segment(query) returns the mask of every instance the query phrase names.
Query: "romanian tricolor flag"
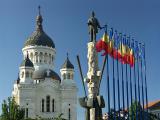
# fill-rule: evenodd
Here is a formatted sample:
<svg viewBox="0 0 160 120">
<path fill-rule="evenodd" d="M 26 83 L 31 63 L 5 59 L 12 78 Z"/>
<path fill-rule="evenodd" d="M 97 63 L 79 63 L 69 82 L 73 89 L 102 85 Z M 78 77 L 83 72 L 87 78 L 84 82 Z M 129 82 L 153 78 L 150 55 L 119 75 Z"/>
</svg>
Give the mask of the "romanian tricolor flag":
<svg viewBox="0 0 160 120">
<path fill-rule="evenodd" d="M 123 45 L 125 44 L 121 43 L 118 51 L 119 51 L 120 55 L 121 55 L 121 59 L 122 63 L 127 64 L 131 64 L 129 65 L 133 66 L 135 62 L 135 58 L 133 53 L 133 49 L 132 49 L 127 45 Z"/>
<path fill-rule="evenodd" d="M 96 47 L 97 52 L 101 52 L 103 49 L 104 53 L 101 55 L 103 56 L 107 54 L 111 54 L 113 47 L 113 41 L 111 41 L 110 42 L 109 37 L 107 33 L 104 33 L 103 37 L 98 41 L 97 40 Z"/>
<path fill-rule="evenodd" d="M 130 48 L 129 45 L 124 44 L 122 41 L 120 43 L 117 49 L 116 47 L 115 49 L 114 44 L 115 40 L 114 39 L 110 39 L 109 35 L 105 32 L 102 38 L 98 41 L 97 40 L 96 47 L 97 52 L 99 52 L 104 51 L 102 55 L 103 56 L 108 54 L 115 59 L 119 60 L 121 63 L 126 64 L 130 64 L 131 68 L 134 65 L 135 61 L 134 55 L 133 53 L 133 49 Z"/>
</svg>

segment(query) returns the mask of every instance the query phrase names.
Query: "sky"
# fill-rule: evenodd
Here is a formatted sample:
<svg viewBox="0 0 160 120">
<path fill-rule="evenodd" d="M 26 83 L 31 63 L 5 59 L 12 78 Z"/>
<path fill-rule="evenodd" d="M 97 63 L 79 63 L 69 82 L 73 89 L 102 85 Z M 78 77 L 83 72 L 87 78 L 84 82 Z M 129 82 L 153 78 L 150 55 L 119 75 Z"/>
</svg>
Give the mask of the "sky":
<svg viewBox="0 0 160 120">
<path fill-rule="evenodd" d="M 140 42 L 144 42 L 146 45 L 147 76 L 148 88 L 148 97 L 149 101 L 154 101 L 160 99 L 160 95 L 159 90 L 160 82 L 159 78 L 160 62 L 159 63 L 160 55 L 158 53 L 160 50 L 159 43 L 160 45 L 160 13 L 159 15 L 160 7 L 160 0 L 13 0 L 0 0 L 0 57 L 0 105 L 3 100 L 10 96 L 11 96 L 11 90 L 12 92 L 14 80 L 16 80 L 18 75 L 20 65 L 23 59 L 22 50 L 24 43 L 27 39 L 32 33 L 35 29 L 35 19 L 38 13 L 38 5 L 42 7 L 41 11 L 43 18 L 43 27 L 45 32 L 51 37 L 55 44 L 56 48 L 56 56 L 54 69 L 60 76 L 60 72 L 61 65 L 65 62 L 67 51 L 69 54 L 69 58 L 75 67 L 75 80 L 78 87 L 78 97 L 84 96 L 82 85 L 79 73 L 76 58 L 77 53 L 80 57 L 82 68 L 84 76 L 86 76 L 87 70 L 87 44 L 89 40 L 87 21 L 90 15 L 92 10 L 94 10 L 99 21 L 102 26 L 107 23 L 109 27 L 112 27 L 118 31 L 131 36 L 136 40 Z M 78 120 L 83 120 L 83 116 L 84 110 L 78 105 Z M 101 31 L 97 34 L 97 38 L 99 38 L 103 35 L 103 31 Z M 99 55 L 100 61 L 99 63 L 102 67 L 102 59 Z M 103 84 L 101 90 L 103 90 L 105 86 Z M 103 81 L 105 84 L 105 77 Z"/>
</svg>

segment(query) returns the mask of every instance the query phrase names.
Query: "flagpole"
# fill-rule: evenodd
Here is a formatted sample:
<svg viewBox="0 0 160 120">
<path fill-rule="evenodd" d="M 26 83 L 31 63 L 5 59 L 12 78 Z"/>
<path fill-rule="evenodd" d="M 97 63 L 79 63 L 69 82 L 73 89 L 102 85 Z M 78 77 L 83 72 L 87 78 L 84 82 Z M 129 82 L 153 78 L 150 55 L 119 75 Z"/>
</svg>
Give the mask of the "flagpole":
<svg viewBox="0 0 160 120">
<path fill-rule="evenodd" d="M 107 67 L 106 65 L 107 71 L 107 85 L 108 99 L 108 114 L 109 112 L 108 116 L 109 114 L 108 120 L 110 120 L 110 83 L 109 70 L 109 63 L 108 54 L 107 52 L 106 59 L 106 63 Z M 105 31 L 107 34 L 107 24 L 105 27 Z M 108 48 L 107 46 L 107 50 L 108 52 Z"/>
<path fill-rule="evenodd" d="M 133 102 L 132 98 L 133 100 L 132 96 L 133 98 L 132 93 L 132 70 L 130 65 L 129 70 L 129 75 L 130 79 L 129 77 L 130 81 L 130 90 L 131 104 L 130 104 L 131 106 Z M 131 107 L 131 120 L 133 120 L 133 107 Z M 129 43 L 130 49 L 132 49 L 133 50 L 132 46 L 130 42 L 130 40 L 128 41 Z M 130 58 L 130 61 L 133 61 L 134 58 Z"/>
<path fill-rule="evenodd" d="M 106 59 L 107 65 L 107 84 L 108 98 L 108 113 L 110 114 L 110 82 L 109 71 L 109 66 L 108 62 L 109 64 L 108 53 L 107 55 L 107 61 Z M 108 119 L 110 120 L 110 116 L 109 114 L 109 118 Z"/>
<path fill-rule="evenodd" d="M 122 103 L 123 113 L 124 115 L 125 110 L 125 106 L 124 93 L 124 86 L 123 73 L 123 63 L 121 62 L 121 73 L 122 85 Z M 122 55 L 122 46 L 123 42 L 122 33 L 120 33 L 119 37 L 120 35 L 120 42 L 121 40 L 120 46 L 121 44 L 120 48 L 121 53 Z M 122 61 L 123 61 L 122 58 L 123 59 L 121 54 L 121 60 Z M 124 116 L 123 119 L 125 119 Z"/>
<path fill-rule="evenodd" d="M 137 69 L 138 83 L 138 97 L 139 103 L 141 106 L 141 102 L 140 91 L 140 84 L 139 71 L 139 49 L 138 42 L 136 40 L 138 49 L 137 58 Z M 140 114 L 140 120 L 142 116 L 141 115 L 141 110 L 139 110 Z"/>
<path fill-rule="evenodd" d="M 134 67 L 134 78 L 135 92 L 135 96 L 136 110 L 136 115 L 135 113 L 136 120 L 138 120 L 138 119 L 137 116 L 138 118 L 137 111 L 137 101 L 138 103 L 137 98 L 137 83 L 136 70 L 136 62 L 135 60 Z M 135 48 L 135 44 L 133 39 L 132 39 L 134 51 L 133 51 L 135 59 L 136 57 L 136 53 L 137 55 Z"/>
<path fill-rule="evenodd" d="M 123 102 L 123 112 L 125 111 L 125 100 L 124 100 L 124 80 L 123 79 L 125 78 L 123 77 L 123 63 L 121 63 L 121 79 L 122 79 L 122 102 Z M 122 42 L 123 40 L 122 40 L 122 34 L 120 33 L 120 36 L 121 36 L 121 54 L 122 54 L 122 44 L 124 43 Z M 121 58 L 121 61 L 123 58 Z M 124 114 L 124 113 L 123 114 Z M 123 119 L 124 119 L 124 118 Z"/>
<path fill-rule="evenodd" d="M 128 88 L 128 74 L 127 70 L 128 72 L 127 65 L 126 63 L 126 91 L 127 99 L 127 103 L 128 115 L 129 116 L 129 101 Z M 127 46 L 127 42 L 125 37 L 125 43 Z M 128 120 L 129 120 L 129 118 L 128 116 Z"/>
<path fill-rule="evenodd" d="M 118 45 L 117 47 L 117 84 L 118 90 L 117 88 L 118 98 L 118 120 L 120 120 L 120 86 L 119 83 L 120 85 L 119 81 L 120 83 L 119 78 L 119 65 L 118 58 L 119 60 L 118 55 Z M 117 40 L 119 40 L 119 38 L 118 36 Z M 121 41 L 117 41 L 119 42 Z"/>
<path fill-rule="evenodd" d="M 142 52 L 142 46 L 140 42 L 141 55 L 140 63 L 141 67 L 141 76 L 142 90 L 142 101 L 143 107 L 142 118 L 144 118 L 144 91 L 143 86 L 144 88 L 143 83 L 143 74 L 142 65 L 143 59 L 142 61 L 143 57 L 143 52 L 142 54 L 143 50 Z"/>
<path fill-rule="evenodd" d="M 114 110 L 114 120 L 116 120 L 116 115 L 115 114 L 116 110 L 116 106 L 115 95 L 115 75 L 114 71 L 115 73 L 114 68 L 114 45 L 113 43 L 112 52 L 113 58 L 112 59 L 112 63 L 113 67 L 112 65 L 113 69 L 112 68 L 113 72 L 112 70 L 113 76 L 113 96 Z M 112 33 L 113 32 L 113 28 L 111 28 Z M 113 40 L 113 35 L 112 38 Z"/>
<path fill-rule="evenodd" d="M 127 70 L 128 72 L 127 65 L 126 63 L 126 91 L 127 99 L 127 103 L 128 115 L 129 116 L 129 101 L 128 88 L 128 74 Z M 128 116 L 128 120 L 129 120 L 129 118 Z"/>
<path fill-rule="evenodd" d="M 145 91 L 146 101 L 147 115 L 148 115 L 148 101 L 147 88 L 147 84 L 146 71 L 146 57 L 145 44 L 143 44 L 144 52 L 144 68 L 145 82 Z M 148 116 L 147 117 L 148 120 Z"/>
<path fill-rule="evenodd" d="M 122 86 L 122 103 L 123 113 L 124 115 L 125 108 L 124 95 L 124 86 L 123 73 L 123 63 L 121 62 L 121 72 Z M 121 43 L 120 42 L 121 48 L 120 46 L 121 53 L 122 55 L 122 43 L 123 45 L 122 38 L 122 33 L 120 33 L 120 37 Z M 123 59 L 121 55 L 121 60 Z M 125 119 L 124 116 L 123 119 Z"/>
</svg>

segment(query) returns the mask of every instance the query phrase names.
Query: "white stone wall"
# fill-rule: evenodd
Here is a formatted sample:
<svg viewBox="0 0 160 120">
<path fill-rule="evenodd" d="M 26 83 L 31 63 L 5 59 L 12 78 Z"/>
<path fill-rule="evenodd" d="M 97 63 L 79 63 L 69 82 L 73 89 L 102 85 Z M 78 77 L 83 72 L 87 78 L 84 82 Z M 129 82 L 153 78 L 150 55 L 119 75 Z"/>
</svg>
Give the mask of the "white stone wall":
<svg viewBox="0 0 160 120">
<path fill-rule="evenodd" d="M 74 80 L 69 80 L 69 79 L 67 80 L 63 80 L 61 86 L 63 87 L 61 88 L 62 94 L 62 113 L 64 114 L 64 118 L 67 119 L 69 118 L 69 107 L 70 109 L 70 119 L 73 120 L 77 120 L 77 93 L 78 89 L 77 88 Z"/>
<path fill-rule="evenodd" d="M 58 116 L 61 112 L 61 92 L 59 88 L 60 88 L 60 83 L 56 80 L 55 80 L 50 79 L 43 81 L 37 84 L 30 84 L 32 85 L 26 84 L 21 84 L 19 85 L 19 89 L 14 89 L 12 93 L 15 98 L 19 98 L 15 101 L 23 108 L 28 108 L 29 113 L 29 117 L 34 118 L 38 117 L 36 116 L 41 116 L 43 118 L 51 118 L 55 116 Z M 49 95 L 51 99 L 50 102 L 50 112 L 46 112 L 46 102 L 44 105 L 45 107 L 45 111 L 43 112 L 42 113 L 41 103 L 42 99 L 46 99 L 46 96 Z M 54 107 L 55 111 L 53 113 L 52 110 L 52 99 L 56 100 L 55 101 L 55 105 Z M 18 90 L 19 95 L 15 93 L 17 93 Z M 15 86 L 17 86 L 16 84 Z"/>
<path fill-rule="evenodd" d="M 68 117 L 68 110 L 70 107 L 71 119 L 72 120 L 77 120 L 77 88 L 75 82 L 72 81 L 74 80 L 66 80 L 60 85 L 59 81 L 50 79 L 46 79 L 37 84 L 18 84 L 13 85 L 15 86 L 12 94 L 17 98 L 16 101 L 22 108 L 28 108 L 29 113 L 29 117 L 34 118 L 38 117 L 39 116 L 43 118 L 52 118 L 62 113 L 64 114 L 63 117 L 67 119 Z M 54 99 L 55 100 L 55 104 L 54 108 L 55 110 L 56 111 L 52 112 L 52 101 L 50 103 L 50 110 L 51 112 L 46 112 L 46 104 L 44 104 L 45 111 L 43 113 L 42 110 L 42 105 L 41 103 L 42 99 L 46 99 L 46 96 L 49 95 L 51 99 L 51 100 Z"/>
<path fill-rule="evenodd" d="M 31 61 L 32 61 L 34 65 L 33 69 L 30 68 L 20 67 L 20 72 L 19 76 L 20 78 L 20 82 L 19 84 L 15 83 L 14 86 L 14 90 L 13 88 L 12 94 L 15 98 L 16 102 L 23 108 L 28 108 L 28 117 L 32 118 L 36 118 L 40 117 L 45 118 L 52 118 L 57 116 L 61 114 L 62 113 L 65 115 L 61 116 L 68 119 L 68 108 L 70 108 L 71 112 L 71 120 L 77 120 L 77 89 L 74 79 L 73 81 L 74 74 L 74 70 L 72 69 L 66 69 L 61 71 L 61 76 L 63 72 L 64 73 L 67 74 L 69 73 L 72 77 L 68 79 L 63 80 L 63 76 L 62 78 L 62 82 L 61 84 L 59 80 L 54 80 L 51 78 L 45 78 L 45 80 L 40 79 L 38 83 L 35 83 L 33 79 L 31 77 L 27 78 L 24 76 L 22 79 L 22 72 L 26 72 L 27 71 L 32 72 L 35 70 L 53 69 L 54 65 L 53 63 L 55 59 L 55 53 L 56 55 L 55 49 L 46 46 L 28 46 L 22 49 L 24 57 L 24 59 L 27 55 L 27 51 Z M 50 112 L 46 112 L 46 96 L 50 95 Z M 44 99 L 44 112 L 42 112 L 42 99 Z M 52 99 L 54 99 L 54 112 L 52 112 Z"/>
<path fill-rule="evenodd" d="M 38 85 L 37 83 L 36 93 L 35 97 L 36 96 L 35 104 L 36 102 L 36 113 L 37 115 L 42 117 L 45 118 L 51 118 L 60 114 L 61 112 L 61 92 L 59 88 L 60 88 L 60 85 L 58 81 L 56 80 L 54 80 L 48 79 L 44 81 L 39 83 Z M 44 106 L 45 109 L 43 113 L 41 107 L 41 102 L 43 98 L 45 100 L 45 104 L 46 102 L 46 96 L 50 96 L 50 112 L 47 112 L 46 110 L 46 103 L 45 105 L 44 103 L 45 108 Z M 52 112 L 52 102 L 53 98 L 55 102 L 54 104 L 54 108 L 55 110 L 56 111 Z"/>
<path fill-rule="evenodd" d="M 30 84 L 19 84 L 19 103 L 20 107 L 24 108 L 24 109 L 28 108 L 28 115 L 29 117 L 33 117 L 34 119 L 35 115 L 35 104 L 34 100 L 35 92 L 35 86 Z"/>
</svg>

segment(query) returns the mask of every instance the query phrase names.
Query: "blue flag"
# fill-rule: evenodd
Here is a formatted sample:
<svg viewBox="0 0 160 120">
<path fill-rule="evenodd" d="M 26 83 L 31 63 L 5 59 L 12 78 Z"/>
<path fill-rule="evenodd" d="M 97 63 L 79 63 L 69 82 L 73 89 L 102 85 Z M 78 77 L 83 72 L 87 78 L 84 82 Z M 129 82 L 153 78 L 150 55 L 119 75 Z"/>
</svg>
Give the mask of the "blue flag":
<svg viewBox="0 0 160 120">
<path fill-rule="evenodd" d="M 135 41 L 135 45 L 134 49 L 135 57 L 139 57 L 139 46 L 138 41 Z"/>
<path fill-rule="evenodd" d="M 126 36 L 125 34 L 123 37 L 122 43 L 125 45 L 127 45 L 127 41 Z"/>
<path fill-rule="evenodd" d="M 127 37 L 127 45 L 130 49 L 131 48 L 130 41 L 130 37 L 131 36 Z"/>
<path fill-rule="evenodd" d="M 142 59 L 143 59 L 143 54 L 142 51 L 143 53 L 142 49 L 142 45 L 143 44 L 139 43 L 139 58 Z"/>
<path fill-rule="evenodd" d="M 140 53 L 139 51 L 140 57 L 141 59 L 145 59 L 145 47 L 144 43 L 140 43 Z"/>
<path fill-rule="evenodd" d="M 132 39 L 130 44 L 131 46 L 130 45 L 131 49 L 133 49 L 133 53 L 134 51 L 134 39 Z"/>
<path fill-rule="evenodd" d="M 145 43 L 142 43 L 142 53 L 144 60 L 145 58 Z"/>
<path fill-rule="evenodd" d="M 118 38 L 119 44 L 122 44 L 122 33 L 119 33 Z"/>
<path fill-rule="evenodd" d="M 114 47 L 117 48 L 119 47 L 119 37 L 117 31 L 115 31 L 114 36 Z"/>
<path fill-rule="evenodd" d="M 110 40 L 112 40 L 113 36 L 113 28 L 111 28 L 109 35 Z"/>
</svg>

